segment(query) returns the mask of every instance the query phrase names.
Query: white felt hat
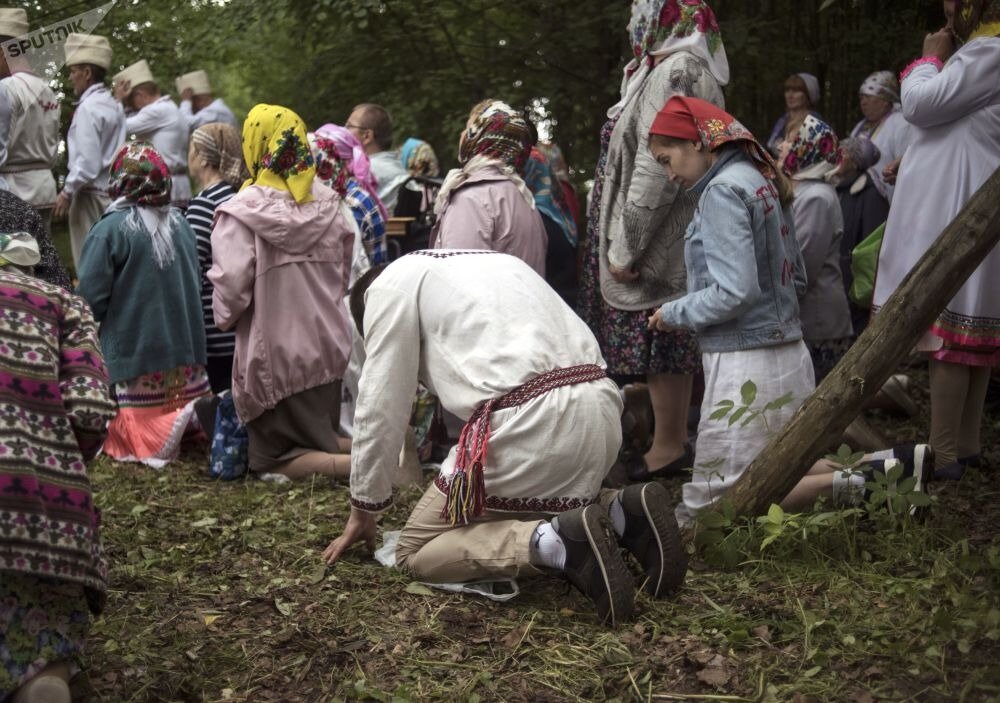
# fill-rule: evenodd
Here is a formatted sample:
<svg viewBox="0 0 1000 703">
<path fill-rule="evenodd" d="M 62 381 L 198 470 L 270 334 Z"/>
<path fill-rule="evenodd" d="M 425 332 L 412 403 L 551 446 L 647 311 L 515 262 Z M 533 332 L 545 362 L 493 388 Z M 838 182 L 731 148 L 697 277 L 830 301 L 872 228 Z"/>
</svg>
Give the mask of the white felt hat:
<svg viewBox="0 0 1000 703">
<path fill-rule="evenodd" d="M 119 83 L 128 82 L 130 85 L 129 92 L 138 85 L 145 83 L 155 83 L 154 77 L 146 60 L 141 60 L 133 64 L 114 76 L 114 82 Z"/>
<path fill-rule="evenodd" d="M 190 88 L 193 94 L 198 95 L 210 94 L 212 91 L 207 73 L 203 70 L 197 70 L 180 76 L 176 80 L 176 85 L 178 93 L 182 93 L 185 89 Z"/>
<path fill-rule="evenodd" d="M 0 35 L 5 36 L 16 37 L 28 33 L 29 27 L 26 11 L 20 8 L 0 8 Z"/>
<path fill-rule="evenodd" d="M 68 35 L 65 42 L 66 64 L 70 66 L 80 64 L 92 64 L 107 70 L 111 67 L 112 51 L 109 41 L 104 37 L 97 35 L 72 33 Z"/>
</svg>

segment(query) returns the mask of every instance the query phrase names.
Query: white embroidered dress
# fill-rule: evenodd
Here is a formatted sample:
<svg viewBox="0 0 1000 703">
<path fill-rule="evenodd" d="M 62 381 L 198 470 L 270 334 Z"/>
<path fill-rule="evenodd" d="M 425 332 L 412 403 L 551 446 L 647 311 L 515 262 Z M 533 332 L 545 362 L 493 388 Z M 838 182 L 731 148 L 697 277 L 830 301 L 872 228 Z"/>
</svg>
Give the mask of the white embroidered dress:
<svg viewBox="0 0 1000 703">
<path fill-rule="evenodd" d="M 974 193 L 1000 165 L 1000 38 L 976 38 L 959 49 L 940 71 L 931 63 L 915 65 L 902 81 L 902 113 L 913 126 L 913 140 L 904 157 L 884 235 L 874 293 L 873 310 L 878 310 Z M 980 365 L 1000 363 L 1000 247 L 995 247 L 947 306 L 918 345 L 920 351 L 932 351 L 939 360 Z M 979 347 L 984 353 L 973 354 L 941 349 L 946 341 L 956 346 Z"/>
</svg>

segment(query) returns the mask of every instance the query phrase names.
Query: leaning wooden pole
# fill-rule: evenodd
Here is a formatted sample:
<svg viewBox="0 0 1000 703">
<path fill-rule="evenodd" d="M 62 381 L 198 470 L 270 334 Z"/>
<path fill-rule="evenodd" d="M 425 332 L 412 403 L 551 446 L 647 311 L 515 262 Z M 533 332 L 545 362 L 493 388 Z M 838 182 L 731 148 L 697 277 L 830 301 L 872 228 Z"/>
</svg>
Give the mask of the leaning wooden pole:
<svg viewBox="0 0 1000 703">
<path fill-rule="evenodd" d="M 781 501 L 829 446 L 829 437 L 839 436 L 861 409 L 864 402 L 878 390 L 1000 239 L 1000 169 L 997 169 L 973 196 L 906 277 L 842 360 L 803 404 L 784 429 L 773 437 L 726 495 L 738 514 L 762 514 L 771 504 Z"/>
</svg>

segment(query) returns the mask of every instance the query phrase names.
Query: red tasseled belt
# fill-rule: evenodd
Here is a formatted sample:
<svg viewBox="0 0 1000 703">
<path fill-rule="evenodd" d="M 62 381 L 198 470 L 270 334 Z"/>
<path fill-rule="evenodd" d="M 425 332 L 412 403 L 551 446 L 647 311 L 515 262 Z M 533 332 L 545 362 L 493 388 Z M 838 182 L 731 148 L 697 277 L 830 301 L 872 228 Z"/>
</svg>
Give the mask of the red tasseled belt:
<svg viewBox="0 0 1000 703">
<path fill-rule="evenodd" d="M 605 370 L 593 363 L 548 371 L 535 377 L 498 398 L 488 400 L 478 407 L 462 428 L 456 451 L 455 468 L 449 484 L 446 504 L 440 516 L 448 518 L 452 525 L 466 525 L 471 518 L 482 514 L 485 508 L 486 494 L 484 476 L 490 432 L 490 414 L 497 410 L 515 407 L 557 388 L 606 378 Z"/>
</svg>

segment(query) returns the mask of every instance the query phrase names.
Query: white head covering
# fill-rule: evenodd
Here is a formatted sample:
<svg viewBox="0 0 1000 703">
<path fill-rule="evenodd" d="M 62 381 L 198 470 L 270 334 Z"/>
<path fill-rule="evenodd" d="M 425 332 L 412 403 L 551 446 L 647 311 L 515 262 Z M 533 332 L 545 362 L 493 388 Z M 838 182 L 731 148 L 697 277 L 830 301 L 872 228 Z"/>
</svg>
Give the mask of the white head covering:
<svg viewBox="0 0 1000 703">
<path fill-rule="evenodd" d="M 795 74 L 802 79 L 806 86 L 808 96 L 812 107 L 814 108 L 818 106 L 820 101 L 821 95 L 819 81 L 813 74 L 803 72 Z"/>
<path fill-rule="evenodd" d="M 129 93 L 137 86 L 144 83 L 156 83 L 147 60 L 141 60 L 132 64 L 125 69 L 114 76 L 114 83 L 128 82 L 130 84 Z"/>
<path fill-rule="evenodd" d="M 0 267 L 9 264 L 21 267 L 32 267 L 40 262 L 40 251 L 36 239 L 28 232 L 19 231 L 10 233 L 0 233 Z"/>
<path fill-rule="evenodd" d="M 0 35 L 12 37 L 17 37 L 28 33 L 29 27 L 26 11 L 21 8 L 0 8 Z"/>
<path fill-rule="evenodd" d="M 899 83 L 894 73 L 890 71 L 884 70 L 875 72 L 870 75 L 864 80 L 859 89 L 859 95 L 864 95 L 877 97 L 893 104 L 900 102 L 900 90 Z"/>
<path fill-rule="evenodd" d="M 628 30 L 635 57 L 626 65 L 621 86 L 621 100 L 608 110 L 608 118 L 616 118 L 635 95 L 651 71 L 653 58 L 667 56 L 683 51 L 689 52 L 701 60 L 720 85 L 726 85 L 730 78 L 728 61 L 714 14 L 706 2 L 679 2 L 675 0 L 633 0 L 631 17 Z"/>
<path fill-rule="evenodd" d="M 191 88 L 193 95 L 204 95 L 213 93 L 211 87 L 207 73 L 203 70 L 197 70 L 180 76 L 176 80 L 176 86 L 178 93 L 182 93 L 186 88 Z"/>
<path fill-rule="evenodd" d="M 66 56 L 66 65 L 71 66 L 81 64 L 93 64 L 107 71 L 110 67 L 112 58 L 112 50 L 110 44 L 106 38 L 98 35 L 72 33 L 67 36 L 64 48 Z"/>
</svg>

